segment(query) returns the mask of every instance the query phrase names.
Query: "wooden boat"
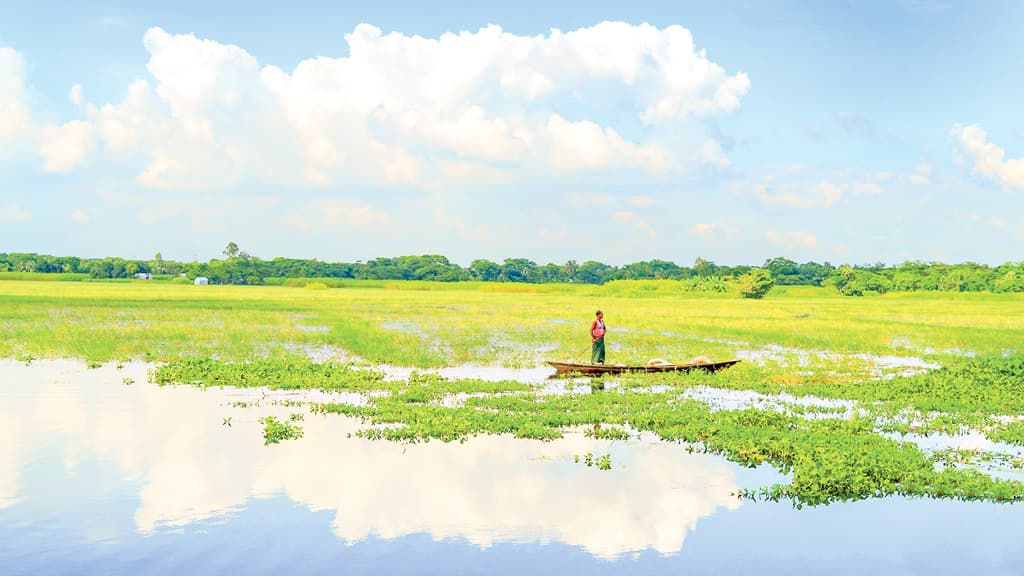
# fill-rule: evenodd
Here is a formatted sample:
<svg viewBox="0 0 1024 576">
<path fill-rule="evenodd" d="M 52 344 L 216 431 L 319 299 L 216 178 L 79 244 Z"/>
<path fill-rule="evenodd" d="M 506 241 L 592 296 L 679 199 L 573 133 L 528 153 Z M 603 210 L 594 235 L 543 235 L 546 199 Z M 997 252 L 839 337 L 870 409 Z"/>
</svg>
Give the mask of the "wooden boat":
<svg viewBox="0 0 1024 576">
<path fill-rule="evenodd" d="M 741 360 L 729 360 L 727 361 L 678 364 L 664 363 L 637 365 L 607 364 L 597 364 L 549 361 L 545 362 L 556 369 L 556 374 L 576 374 L 590 376 L 598 376 L 606 374 L 639 373 L 651 373 L 672 372 L 696 370 L 704 370 L 713 372 L 730 367 L 736 364 Z"/>
</svg>

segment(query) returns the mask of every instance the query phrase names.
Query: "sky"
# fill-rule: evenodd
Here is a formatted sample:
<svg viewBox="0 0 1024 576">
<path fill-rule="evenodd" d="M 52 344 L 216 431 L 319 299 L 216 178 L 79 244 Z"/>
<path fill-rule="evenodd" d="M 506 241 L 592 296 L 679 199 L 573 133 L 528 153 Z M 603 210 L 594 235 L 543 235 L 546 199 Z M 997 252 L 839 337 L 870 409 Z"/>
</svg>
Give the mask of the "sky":
<svg viewBox="0 0 1024 576">
<path fill-rule="evenodd" d="M 413 254 L 441 254 L 465 266 L 475 259 L 529 258 L 539 263 L 594 260 L 617 265 L 651 259 L 757 265 L 770 258 L 853 264 L 912 260 L 998 264 L 1024 260 L 1024 60 L 1024 3 L 1013 1 L 904 1 L 542 2 L 263 2 L 0 2 L 0 251 L 79 256 L 203 260 L 220 256 L 229 241 L 255 256 L 350 261 Z"/>
</svg>

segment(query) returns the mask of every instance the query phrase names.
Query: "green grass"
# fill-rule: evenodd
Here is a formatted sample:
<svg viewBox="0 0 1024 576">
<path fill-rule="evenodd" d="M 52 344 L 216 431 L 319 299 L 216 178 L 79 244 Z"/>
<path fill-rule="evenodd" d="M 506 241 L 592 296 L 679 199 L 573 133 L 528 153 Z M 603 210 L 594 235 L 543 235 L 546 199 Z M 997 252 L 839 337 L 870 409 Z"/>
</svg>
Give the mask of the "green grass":
<svg viewBox="0 0 1024 576">
<path fill-rule="evenodd" d="M 615 282 L 607 286 L 402 282 L 355 282 L 342 289 L 312 290 L 285 287 L 185 286 L 151 282 L 99 283 L 0 282 L 0 356 L 67 356 L 98 360 L 141 358 L 218 357 L 238 360 L 300 353 L 304 346 L 335 346 L 372 361 L 426 367 L 468 363 L 515 366 L 538 365 L 543 358 L 584 358 L 587 345 L 586 331 L 595 309 L 605 309 L 611 362 L 642 362 L 654 357 L 681 361 L 700 354 L 718 359 L 767 344 L 805 350 L 829 350 L 842 353 L 901 354 L 942 359 L 956 357 L 961 349 L 991 355 L 1022 352 L 1020 318 L 1024 317 L 1024 299 L 1020 295 L 915 293 L 859 298 L 841 298 L 826 290 L 801 288 L 760 301 L 672 292 L 672 281 Z"/>
<path fill-rule="evenodd" d="M 36 272 L 0 272 L 0 281 L 26 281 L 30 280 L 34 281 L 55 282 L 75 282 L 88 281 L 91 279 L 89 274 L 81 273 L 63 273 L 59 274 Z"/>
</svg>

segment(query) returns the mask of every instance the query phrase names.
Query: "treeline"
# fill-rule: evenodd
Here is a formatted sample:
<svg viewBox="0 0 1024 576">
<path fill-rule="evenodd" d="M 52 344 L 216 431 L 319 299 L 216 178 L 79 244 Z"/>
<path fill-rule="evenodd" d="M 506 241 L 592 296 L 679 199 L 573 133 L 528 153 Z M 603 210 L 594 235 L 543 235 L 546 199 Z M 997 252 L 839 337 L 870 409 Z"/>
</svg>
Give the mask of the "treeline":
<svg viewBox="0 0 1024 576">
<path fill-rule="evenodd" d="M 225 258 L 201 262 L 180 262 L 163 259 L 159 253 L 150 260 L 128 260 L 120 258 L 84 258 L 23 253 L 0 253 L 0 272 L 84 273 L 95 279 L 130 278 L 140 274 L 151 274 L 157 277 L 182 277 L 190 281 L 201 276 L 213 283 L 232 284 L 263 284 L 279 278 L 336 278 L 340 279 L 458 281 L 603 284 L 615 280 L 648 279 L 680 280 L 695 286 L 724 289 L 728 282 L 765 270 L 774 285 L 832 286 L 847 296 L 895 291 L 1024 292 L 1024 262 L 1010 263 L 995 267 L 975 263 L 949 264 L 915 261 L 889 266 L 883 264 L 834 266 L 829 263 L 800 263 L 781 257 L 768 260 L 761 266 L 721 266 L 699 257 L 692 266 L 681 266 L 669 261 L 653 260 L 615 266 L 594 261 L 539 264 L 524 258 L 509 258 L 500 263 L 477 259 L 465 268 L 439 255 L 404 256 L 351 263 L 287 258 L 264 260 L 248 255 L 231 242 L 224 251 Z"/>
</svg>

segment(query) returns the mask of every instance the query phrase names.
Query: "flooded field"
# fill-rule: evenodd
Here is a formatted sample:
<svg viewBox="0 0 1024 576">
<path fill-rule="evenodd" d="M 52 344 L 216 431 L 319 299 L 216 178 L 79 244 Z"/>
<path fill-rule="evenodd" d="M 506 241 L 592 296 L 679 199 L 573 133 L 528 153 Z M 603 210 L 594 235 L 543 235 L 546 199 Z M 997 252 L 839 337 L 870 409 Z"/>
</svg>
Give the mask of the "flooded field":
<svg viewBox="0 0 1024 576">
<path fill-rule="evenodd" d="M 1021 505 L 889 497 L 796 510 L 790 502 L 757 502 L 737 498 L 737 491 L 788 480 L 770 467 L 745 468 L 714 455 L 689 452 L 683 444 L 659 441 L 647 433 L 630 440 L 598 439 L 571 432 L 561 439 L 545 442 L 502 435 L 470 437 L 463 442 L 396 443 L 357 437 L 361 422 L 341 415 L 310 413 L 307 402 L 320 400 L 319 392 L 155 385 L 148 382 L 151 365 L 135 362 L 88 368 L 84 362 L 55 360 L 26 362 L 0 361 L 0 419 L 5 425 L 0 451 L 0 562 L 4 574 L 162 573 L 483 573 L 790 574 L 812 565 L 815 573 L 1018 574 L 1024 558 L 1018 539 L 1024 528 Z M 298 413 L 305 434 L 300 440 L 264 446 L 260 417 L 287 419 Z M 577 460 L 587 454 L 611 454 L 612 470 L 601 470 Z"/>
</svg>

